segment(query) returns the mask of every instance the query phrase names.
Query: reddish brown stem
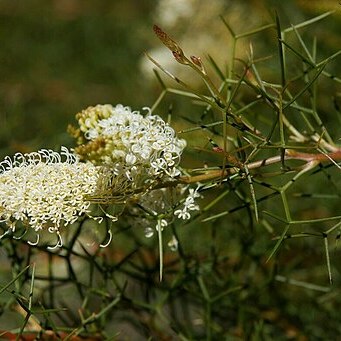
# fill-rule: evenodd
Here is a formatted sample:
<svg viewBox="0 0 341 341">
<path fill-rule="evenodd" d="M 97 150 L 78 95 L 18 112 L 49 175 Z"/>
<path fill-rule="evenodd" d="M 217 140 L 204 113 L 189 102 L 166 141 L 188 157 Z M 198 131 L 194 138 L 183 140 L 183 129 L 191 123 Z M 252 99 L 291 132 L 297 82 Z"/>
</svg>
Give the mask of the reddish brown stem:
<svg viewBox="0 0 341 341">
<path fill-rule="evenodd" d="M 335 161 L 341 161 L 341 148 L 338 151 L 326 154 L 320 153 L 302 153 L 291 150 L 287 150 L 284 156 L 284 160 L 301 160 L 306 162 L 306 164 L 314 162 L 317 164 L 321 162 Z M 240 169 L 236 167 L 232 168 L 226 169 L 224 171 L 220 170 L 212 170 L 199 175 L 186 177 L 180 177 L 180 182 L 185 183 L 190 183 L 203 182 L 220 178 L 229 175 L 236 174 Z M 268 158 L 250 163 L 246 165 L 249 170 L 258 168 L 272 164 L 281 162 L 282 160 L 281 156 L 273 156 L 275 157 Z"/>
</svg>

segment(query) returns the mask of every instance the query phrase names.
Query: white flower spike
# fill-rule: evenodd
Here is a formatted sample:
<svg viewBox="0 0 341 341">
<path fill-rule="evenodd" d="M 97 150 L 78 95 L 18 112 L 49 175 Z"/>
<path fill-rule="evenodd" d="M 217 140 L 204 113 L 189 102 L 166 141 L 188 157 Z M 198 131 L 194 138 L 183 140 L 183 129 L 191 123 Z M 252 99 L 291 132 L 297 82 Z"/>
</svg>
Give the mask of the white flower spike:
<svg viewBox="0 0 341 341">
<path fill-rule="evenodd" d="M 17 224 L 32 228 L 37 232 L 41 230 L 46 230 L 57 235 L 59 243 L 55 246 L 60 246 L 62 242 L 58 228 L 74 223 L 82 215 L 89 212 L 90 201 L 86 197 L 96 192 L 99 175 L 98 168 L 91 163 L 81 163 L 74 154 L 70 153 L 67 148 L 62 147 L 60 153 L 45 149 L 27 154 L 16 153 L 13 158 L 7 157 L 0 163 L 0 222 L 5 223 L 9 231 L 14 232 Z"/>
<path fill-rule="evenodd" d="M 81 158 L 91 161 L 96 164 L 106 164 L 111 166 L 115 175 L 123 182 L 129 182 L 129 189 L 142 187 L 155 181 L 178 177 L 181 172 L 177 169 L 182 152 L 186 145 L 186 140 L 177 138 L 174 130 L 160 117 L 152 114 L 149 108 L 143 108 L 147 115 L 143 115 L 137 111 L 132 111 L 131 108 L 120 104 L 113 106 L 106 104 L 87 108 L 76 115 L 79 126 L 76 135 L 79 146 L 75 148 L 75 152 L 79 154 Z"/>
</svg>

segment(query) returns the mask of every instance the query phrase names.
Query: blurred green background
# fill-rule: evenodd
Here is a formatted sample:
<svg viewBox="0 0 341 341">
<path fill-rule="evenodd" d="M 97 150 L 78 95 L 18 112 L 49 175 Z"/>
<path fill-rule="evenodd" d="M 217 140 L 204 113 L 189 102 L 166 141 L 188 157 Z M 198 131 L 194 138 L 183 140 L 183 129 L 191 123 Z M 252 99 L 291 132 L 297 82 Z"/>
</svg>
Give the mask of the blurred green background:
<svg viewBox="0 0 341 341">
<path fill-rule="evenodd" d="M 147 92 L 138 74 L 138 63 L 144 51 L 149 48 L 152 35 L 150 14 L 153 8 L 154 1 L 86 1 L 68 0 L 44 1 L 31 0 L 27 1 L 0 1 L 0 37 L 1 41 L 0 62 L 0 109 L 1 129 L 0 136 L 1 154 L 12 153 L 16 150 L 36 149 L 47 147 L 59 149 L 59 145 L 68 142 L 67 136 L 64 132 L 68 123 L 73 121 L 75 113 L 88 106 L 100 103 L 125 103 L 134 106 L 146 103 Z M 150 37 L 145 33 L 149 31 Z"/>
</svg>

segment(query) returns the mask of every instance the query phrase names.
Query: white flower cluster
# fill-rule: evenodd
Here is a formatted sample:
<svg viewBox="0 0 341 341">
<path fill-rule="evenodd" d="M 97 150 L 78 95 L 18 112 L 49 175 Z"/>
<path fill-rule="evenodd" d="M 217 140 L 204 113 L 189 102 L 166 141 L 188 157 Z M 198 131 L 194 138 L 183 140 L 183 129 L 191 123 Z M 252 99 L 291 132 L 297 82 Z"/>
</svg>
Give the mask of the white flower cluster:
<svg viewBox="0 0 341 341">
<path fill-rule="evenodd" d="M 162 180 L 169 180 L 181 175 L 178 166 L 182 152 L 186 145 L 185 140 L 177 138 L 174 130 L 157 115 L 152 115 L 149 108 L 144 108 L 147 112 L 146 116 L 121 105 L 99 105 L 85 109 L 76 116 L 80 127 L 71 129 L 79 144 L 72 153 L 63 146 L 60 153 L 45 149 L 36 152 L 24 154 L 16 153 L 13 158 L 7 157 L 0 163 L 0 223 L 4 223 L 7 227 L 5 234 L 15 231 L 16 227 L 30 227 L 37 232 L 41 230 L 47 230 L 58 235 L 58 246 L 63 245 L 59 228 L 73 223 L 83 214 L 98 221 L 102 217 L 91 217 L 90 212 L 90 203 L 125 203 L 132 195 L 146 211 L 153 218 L 172 208 L 174 204 L 167 201 L 168 195 L 167 189 L 150 190 L 152 186 Z M 182 214 L 176 214 L 184 218 L 188 216 L 188 211 L 199 208 L 187 198 Z M 169 225 L 165 218 L 157 221 L 159 230 Z M 105 215 L 114 221 L 118 219 L 103 211 Z M 147 229 L 146 234 L 151 235 L 151 231 Z"/>
<path fill-rule="evenodd" d="M 90 204 L 86 197 L 96 191 L 99 174 L 98 168 L 91 163 L 80 163 L 77 158 L 63 146 L 60 153 L 45 149 L 35 152 L 24 154 L 17 153 L 13 158 L 7 157 L 0 163 L 0 222 L 4 222 L 13 232 L 17 223 L 21 222 L 24 226 L 30 226 L 36 231 L 46 228 L 50 232 L 57 232 L 60 226 L 74 223 L 80 215 L 88 212 Z"/>
<path fill-rule="evenodd" d="M 139 198 L 138 205 L 130 208 L 131 218 L 127 221 L 129 225 L 143 227 L 145 236 L 147 238 L 152 238 L 159 230 L 163 231 L 167 226 L 173 222 L 175 216 L 178 218 L 185 220 L 190 220 L 192 211 L 196 211 L 200 210 L 199 206 L 196 202 L 196 199 L 203 196 L 199 193 L 199 186 L 195 189 L 187 186 L 179 185 L 175 188 L 163 188 L 150 191 Z M 178 241 L 174 235 L 168 243 L 169 248 L 174 251 L 176 251 L 178 246 Z M 181 205 L 181 207 L 173 212 L 174 207 L 182 196 L 183 198 L 188 189 L 188 193 Z"/>
<path fill-rule="evenodd" d="M 195 203 L 195 199 L 201 197 L 201 196 L 198 192 L 198 188 L 194 189 L 193 188 L 189 188 L 189 193 L 184 202 L 182 208 L 175 211 L 174 215 L 184 220 L 187 220 L 191 218 L 191 214 L 190 211 L 200 210 L 200 206 Z"/>
<path fill-rule="evenodd" d="M 99 105 L 87 108 L 77 115 L 80 130 L 87 142 L 74 150 L 83 157 L 93 161 L 112 165 L 115 175 L 119 177 L 123 175 L 135 188 L 152 181 L 163 178 L 173 178 L 181 174 L 177 168 L 182 152 L 186 145 L 185 140 L 177 138 L 174 130 L 157 115 L 152 115 L 149 108 L 142 108 L 148 113 L 144 116 L 137 111 L 133 111 L 128 107 L 119 104 L 115 106 L 107 105 Z M 85 147 L 87 143 L 92 146 L 91 154 Z"/>
</svg>

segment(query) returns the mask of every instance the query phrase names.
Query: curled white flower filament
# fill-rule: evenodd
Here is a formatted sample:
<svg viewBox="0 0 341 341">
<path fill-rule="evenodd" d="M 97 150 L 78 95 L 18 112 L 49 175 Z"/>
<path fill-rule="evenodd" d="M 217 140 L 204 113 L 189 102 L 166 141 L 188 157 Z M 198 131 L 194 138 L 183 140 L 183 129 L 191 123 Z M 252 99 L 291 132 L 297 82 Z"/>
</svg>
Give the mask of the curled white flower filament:
<svg viewBox="0 0 341 341">
<path fill-rule="evenodd" d="M 100 247 L 104 248 L 106 247 L 111 243 L 113 235 L 112 236 L 112 232 L 109 228 L 107 231 L 107 233 L 109 237 L 107 242 L 103 244 L 104 243 L 100 244 Z"/>
<path fill-rule="evenodd" d="M 40 236 L 37 232 L 36 236 L 37 238 L 35 242 L 32 242 L 28 240 L 27 243 L 32 246 L 34 246 L 38 245 L 40 238 Z"/>
<path fill-rule="evenodd" d="M 47 246 L 47 249 L 52 250 L 57 249 L 55 248 L 59 248 L 63 246 L 63 241 L 59 231 L 57 231 L 56 234 L 57 234 L 58 240 L 55 246 Z"/>
</svg>

